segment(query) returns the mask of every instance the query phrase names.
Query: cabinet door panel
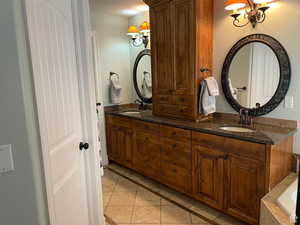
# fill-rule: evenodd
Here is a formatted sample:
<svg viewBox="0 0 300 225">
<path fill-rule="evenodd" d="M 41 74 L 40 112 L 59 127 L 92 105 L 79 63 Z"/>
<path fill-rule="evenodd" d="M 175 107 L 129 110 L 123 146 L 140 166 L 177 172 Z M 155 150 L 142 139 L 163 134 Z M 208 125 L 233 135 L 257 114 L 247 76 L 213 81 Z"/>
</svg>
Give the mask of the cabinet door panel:
<svg viewBox="0 0 300 225">
<path fill-rule="evenodd" d="M 227 211 L 234 216 L 240 217 L 242 219 L 247 221 L 252 224 L 256 224 L 259 218 L 260 200 L 264 194 L 264 179 L 265 169 L 263 164 L 257 161 L 241 157 L 231 156 L 227 161 L 227 170 L 226 183 L 225 187 L 227 187 L 226 196 L 227 197 L 226 206 Z"/>
<path fill-rule="evenodd" d="M 174 53 L 174 76 L 175 94 L 187 94 L 193 95 L 194 93 L 195 77 L 193 57 L 193 53 L 195 48 L 194 35 L 193 35 L 195 30 L 194 25 L 194 19 L 193 0 L 175 0 L 171 2 L 172 16 L 173 37 Z"/>
<path fill-rule="evenodd" d="M 181 168 L 183 168 L 189 171 L 191 170 L 191 152 L 189 144 L 182 142 L 175 141 L 167 138 L 162 138 L 161 141 L 161 157 L 162 163 L 166 162 L 177 166 Z"/>
<path fill-rule="evenodd" d="M 124 128 L 123 134 L 124 138 L 124 143 L 120 142 L 125 145 L 119 147 L 123 147 L 122 155 L 122 159 L 125 165 L 129 167 L 132 167 L 133 165 L 133 155 L 135 146 L 134 141 L 135 143 L 134 133 L 132 129 Z"/>
<path fill-rule="evenodd" d="M 139 170 L 145 174 L 154 178 L 158 176 L 160 173 L 160 148 L 158 139 L 159 138 L 154 135 L 147 134 L 139 132 L 136 136 L 136 147 L 134 153 L 134 164 L 137 168 Z"/>
<path fill-rule="evenodd" d="M 216 150 L 209 149 L 202 147 L 193 145 L 193 193 L 195 197 L 201 200 L 214 207 L 221 209 L 223 208 L 223 199 L 224 179 L 224 161 L 225 157 L 224 153 Z"/>
<path fill-rule="evenodd" d="M 121 148 L 121 143 L 125 140 L 123 130 L 122 132 L 122 127 L 121 127 L 114 125 L 109 124 L 107 128 L 107 136 L 108 144 L 107 149 L 108 147 L 108 153 L 109 159 L 121 163 L 122 159 Z"/>
<path fill-rule="evenodd" d="M 134 133 L 132 129 L 120 126 L 109 124 L 108 123 L 107 131 L 108 155 L 110 160 L 113 160 L 117 162 L 126 166 L 131 167 L 132 165 L 133 156 L 134 144 Z"/>
<path fill-rule="evenodd" d="M 170 6 L 169 2 L 167 2 L 151 8 L 150 9 L 151 26 L 152 54 L 152 65 L 153 69 L 154 99 L 155 95 L 164 94 L 171 94 L 174 89 L 174 79 L 172 65 L 172 54 L 171 27 L 171 13 Z"/>
<path fill-rule="evenodd" d="M 171 187 L 181 192 L 186 193 L 190 193 L 191 191 L 191 176 L 190 171 L 187 170 L 181 167 L 179 167 L 173 164 L 165 162 L 162 162 L 161 167 L 162 178 L 161 181 Z"/>
</svg>

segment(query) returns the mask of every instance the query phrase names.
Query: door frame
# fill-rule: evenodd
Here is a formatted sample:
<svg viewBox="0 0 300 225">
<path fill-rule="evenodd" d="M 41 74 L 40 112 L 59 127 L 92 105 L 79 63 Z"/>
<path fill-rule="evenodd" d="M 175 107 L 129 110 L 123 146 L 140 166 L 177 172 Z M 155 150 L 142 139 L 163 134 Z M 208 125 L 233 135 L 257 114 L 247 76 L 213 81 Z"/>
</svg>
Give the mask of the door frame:
<svg viewBox="0 0 300 225">
<path fill-rule="evenodd" d="M 92 225 L 99 225 L 105 223 L 104 212 L 102 203 L 101 188 L 101 159 L 99 151 L 100 149 L 100 145 L 98 139 L 98 129 L 97 125 L 98 121 L 97 114 L 95 90 L 95 72 L 93 64 L 93 55 L 91 39 L 91 23 L 89 0 L 74 0 L 73 15 L 75 38 L 75 44 L 79 78 L 79 88 L 81 107 L 83 126 L 83 137 L 90 145 L 90 151 L 87 151 L 85 157 L 88 202 L 90 223 Z"/>
<path fill-rule="evenodd" d="M 102 203 L 100 167 L 100 160 L 98 136 L 96 106 L 94 72 L 93 66 L 90 35 L 91 29 L 89 1 L 87 0 L 73 0 L 72 3 L 73 21 L 76 56 L 76 61 L 78 69 L 78 75 L 80 104 L 80 108 L 82 120 L 82 130 L 83 140 L 90 144 L 89 150 L 85 152 L 84 157 L 85 176 L 87 187 L 86 185 L 89 225 L 101 225 L 105 224 L 104 212 Z M 54 215 L 51 211 L 51 206 L 47 200 L 48 206 L 48 213 L 50 221 L 54 221 L 53 219 Z M 25 0 L 22 5 L 25 22 L 27 20 L 26 5 L 27 4 Z M 25 32 L 27 36 L 27 40 L 29 40 L 28 31 L 28 24 L 25 23 Z M 44 176 L 47 176 L 48 170 L 44 167 Z M 43 131 L 39 129 L 39 135 L 43 136 Z M 30 43 L 26 40 L 28 48 Z M 31 63 L 31 54 L 29 57 Z M 49 186 L 46 181 L 46 186 Z"/>
</svg>

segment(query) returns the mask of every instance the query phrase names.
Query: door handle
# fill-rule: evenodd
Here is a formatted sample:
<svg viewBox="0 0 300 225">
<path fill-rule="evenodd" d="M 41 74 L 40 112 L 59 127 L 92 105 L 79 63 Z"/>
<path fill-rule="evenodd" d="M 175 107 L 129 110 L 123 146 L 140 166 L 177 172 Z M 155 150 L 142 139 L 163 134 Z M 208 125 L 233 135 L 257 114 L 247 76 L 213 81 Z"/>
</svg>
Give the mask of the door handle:
<svg viewBox="0 0 300 225">
<path fill-rule="evenodd" d="M 90 149 L 89 148 L 89 144 L 87 143 L 80 142 L 79 147 L 79 148 L 81 151 L 86 150 Z"/>
</svg>

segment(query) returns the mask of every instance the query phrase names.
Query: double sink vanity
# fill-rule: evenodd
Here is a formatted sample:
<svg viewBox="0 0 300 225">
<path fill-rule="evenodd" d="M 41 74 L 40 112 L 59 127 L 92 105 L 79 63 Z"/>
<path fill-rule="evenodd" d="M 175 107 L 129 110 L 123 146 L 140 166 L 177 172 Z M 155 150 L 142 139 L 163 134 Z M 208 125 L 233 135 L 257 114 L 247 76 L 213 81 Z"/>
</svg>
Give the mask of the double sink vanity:
<svg viewBox="0 0 300 225">
<path fill-rule="evenodd" d="M 248 128 L 242 128 L 238 123 L 238 117 L 231 114 L 216 113 L 213 118 L 200 122 L 185 121 L 153 116 L 151 110 L 140 111 L 136 105 L 126 105 L 106 107 L 106 120 L 108 155 L 110 160 L 145 175 L 210 206 L 242 220 L 250 224 L 258 224 L 260 205 L 260 199 L 293 170 L 293 135 L 296 130 L 295 122 L 273 119 L 258 119 L 249 133 Z"/>
<path fill-rule="evenodd" d="M 205 101 L 199 95 L 203 89 L 203 80 L 212 75 L 213 35 L 213 0 L 143 0 L 149 5 L 151 29 L 151 49 L 144 50 L 138 55 L 133 70 L 134 86 L 138 96 L 142 102 L 140 106 L 132 104 L 106 107 L 106 135 L 109 160 L 138 172 L 227 214 L 253 225 L 259 224 L 260 216 L 260 201 L 270 190 L 294 170 L 293 148 L 294 135 L 297 130 L 297 121 L 260 117 L 271 112 L 283 102 L 288 91 L 291 79 L 291 67 L 289 57 L 283 46 L 273 37 L 263 34 L 252 34 L 241 39 L 232 47 L 225 58 L 221 75 L 222 93 L 228 103 L 239 114 L 213 113 L 206 115 L 200 109 Z M 149 97 L 149 89 L 145 91 L 146 75 L 152 74 L 152 96 Z"/>
</svg>

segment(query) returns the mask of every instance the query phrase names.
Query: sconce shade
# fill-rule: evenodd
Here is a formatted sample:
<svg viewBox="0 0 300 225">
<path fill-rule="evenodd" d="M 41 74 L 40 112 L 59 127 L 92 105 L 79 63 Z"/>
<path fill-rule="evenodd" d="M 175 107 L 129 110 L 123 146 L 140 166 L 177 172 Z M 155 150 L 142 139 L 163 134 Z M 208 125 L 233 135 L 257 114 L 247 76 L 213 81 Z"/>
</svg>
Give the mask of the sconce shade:
<svg viewBox="0 0 300 225">
<path fill-rule="evenodd" d="M 235 10 L 245 7 L 247 4 L 246 0 L 227 0 L 225 4 L 225 10 Z"/>
<path fill-rule="evenodd" d="M 150 30 L 150 26 L 148 22 L 145 21 L 142 25 L 141 23 L 140 29 L 141 31 L 144 30 Z"/>
<path fill-rule="evenodd" d="M 275 0 L 254 0 L 253 2 L 257 4 L 260 4 L 272 2 Z"/>
<path fill-rule="evenodd" d="M 130 26 L 128 29 L 128 34 L 135 34 L 139 32 L 139 31 L 136 26 Z"/>
</svg>

